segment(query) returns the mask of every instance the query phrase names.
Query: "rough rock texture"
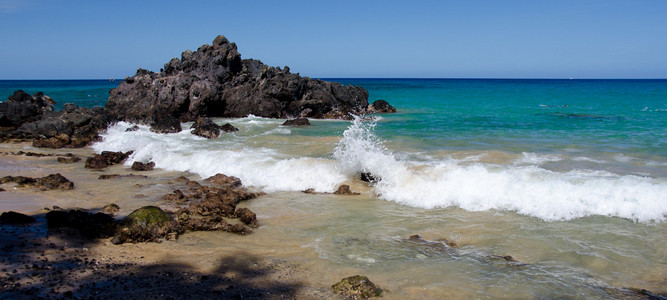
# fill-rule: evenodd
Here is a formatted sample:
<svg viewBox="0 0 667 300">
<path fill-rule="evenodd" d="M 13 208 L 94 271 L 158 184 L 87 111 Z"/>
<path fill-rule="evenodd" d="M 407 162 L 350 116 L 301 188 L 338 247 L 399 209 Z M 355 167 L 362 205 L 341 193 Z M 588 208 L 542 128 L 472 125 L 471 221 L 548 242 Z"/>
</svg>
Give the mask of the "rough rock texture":
<svg viewBox="0 0 667 300">
<path fill-rule="evenodd" d="M 285 126 L 304 126 L 311 125 L 308 119 L 306 118 L 298 118 L 294 119 L 285 121 L 282 125 Z"/>
<path fill-rule="evenodd" d="M 121 163 L 127 159 L 134 151 L 130 151 L 123 153 L 124 152 L 119 152 L 103 151 L 103 152 L 87 159 L 85 163 L 86 168 L 96 169 L 100 169 L 105 168 L 111 165 Z"/>
<path fill-rule="evenodd" d="M 127 242 L 157 242 L 161 239 L 174 237 L 181 232 L 180 226 L 169 214 L 158 207 L 154 206 L 145 206 L 134 211 L 121 221 L 111 241 L 114 244 L 121 244 Z"/>
<path fill-rule="evenodd" d="M 370 113 L 392 113 L 396 112 L 396 108 L 390 105 L 387 101 L 383 100 L 376 100 L 378 101 L 374 101 L 370 106 L 369 104 L 368 111 Z"/>
<path fill-rule="evenodd" d="M 365 276 L 357 275 L 345 278 L 344 278 L 339 282 L 331 286 L 334 292 L 348 298 L 355 299 L 364 299 L 374 297 L 382 297 L 382 289 L 377 286 L 372 282 Z"/>
<path fill-rule="evenodd" d="M 21 186 L 33 186 L 44 189 L 74 189 L 74 184 L 66 178 L 57 172 L 56 174 L 51 174 L 47 176 L 39 178 L 33 178 L 21 176 L 7 176 L 0 178 L 0 183 L 5 183 L 14 182 Z"/>
<path fill-rule="evenodd" d="M 109 100 L 106 107 L 113 116 L 121 120 L 147 124 L 152 124 L 161 119 L 172 117 L 183 121 L 195 121 L 199 116 L 216 117 L 244 117 L 250 114 L 263 117 L 280 118 L 292 118 L 297 117 L 347 119 L 352 118 L 348 113 L 360 114 L 365 113 L 368 107 L 368 92 L 361 87 L 349 86 L 309 78 L 290 73 L 288 67 L 283 68 L 269 67 L 257 60 L 249 59 L 242 59 L 235 44 L 230 42 L 223 36 L 217 36 L 211 45 L 203 45 L 196 51 L 184 51 L 180 59 L 175 58 L 166 64 L 160 74 L 141 69 L 133 76 L 120 83 L 119 87 L 111 91 Z"/>
<path fill-rule="evenodd" d="M 239 131 L 239 129 L 228 123 L 225 124 L 221 126 L 221 128 L 223 131 L 228 132 L 234 132 Z"/>
<path fill-rule="evenodd" d="M 0 103 L 0 127 L 18 127 L 23 124 L 35 121 L 41 119 L 45 113 L 53 111 L 53 105 L 55 102 L 51 97 L 44 95 L 41 91 L 33 95 L 30 95 L 21 90 L 16 90 L 14 94 L 8 97 L 6 101 Z"/>
<path fill-rule="evenodd" d="M 341 195 L 360 195 L 360 193 L 354 192 L 352 192 L 349 185 L 342 185 L 332 194 Z"/>
<path fill-rule="evenodd" d="M 217 138 L 220 135 L 221 127 L 213 122 L 210 118 L 199 117 L 193 124 L 191 133 L 209 139 Z"/>
<path fill-rule="evenodd" d="M 154 169 L 155 165 L 155 163 L 153 162 L 144 163 L 136 161 L 133 164 L 131 167 L 132 170 L 141 171 L 149 171 Z"/>
<path fill-rule="evenodd" d="M 99 139 L 99 132 L 117 120 L 106 113 L 106 109 L 100 107 L 88 108 L 81 108 L 73 104 L 66 104 L 64 110 L 56 112 L 49 110 L 38 119 L 24 122 L 16 129 L 2 133 L 2 138 L 34 139 L 33 146 L 37 147 L 58 148 L 69 147 L 78 148 L 87 146 Z"/>
</svg>

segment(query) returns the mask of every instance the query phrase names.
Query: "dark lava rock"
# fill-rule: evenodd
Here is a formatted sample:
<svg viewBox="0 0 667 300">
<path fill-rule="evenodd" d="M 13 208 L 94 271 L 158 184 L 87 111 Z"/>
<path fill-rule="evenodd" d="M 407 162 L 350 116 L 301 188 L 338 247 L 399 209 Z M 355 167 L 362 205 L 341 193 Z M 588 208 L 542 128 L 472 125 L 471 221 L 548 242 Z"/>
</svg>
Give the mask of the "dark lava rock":
<svg viewBox="0 0 667 300">
<path fill-rule="evenodd" d="M 333 194 L 342 195 L 360 195 L 360 193 L 352 192 L 349 185 L 343 185 L 339 186 L 338 190 L 333 193 Z"/>
<path fill-rule="evenodd" d="M 256 218 L 256 214 L 249 209 L 247 208 L 238 208 L 235 212 L 235 216 L 239 218 L 244 224 L 249 225 L 254 227 L 258 227 L 258 223 Z"/>
<path fill-rule="evenodd" d="M 279 118 L 291 118 L 298 117 L 344 119 L 351 119 L 350 113 L 361 114 L 366 112 L 368 105 L 368 92 L 360 87 L 350 86 L 303 77 L 289 72 L 289 68 L 268 67 L 256 59 L 242 59 L 236 45 L 230 42 L 223 36 L 217 36 L 211 45 L 203 45 L 195 51 L 186 51 L 181 54 L 181 58 L 174 58 L 165 64 L 162 72 L 156 73 L 141 69 L 133 76 L 125 79 L 116 89 L 112 90 L 106 108 L 115 117 L 121 120 L 153 125 L 159 118 L 156 112 L 176 118 L 183 122 L 196 120 L 199 116 L 214 117 L 245 117 L 251 114 L 262 117 Z"/>
<path fill-rule="evenodd" d="M 125 132 L 131 132 L 136 131 L 140 129 L 138 125 L 135 125 L 131 127 L 126 129 Z"/>
<path fill-rule="evenodd" d="M 26 185 L 30 185 L 34 184 L 37 180 L 38 179 L 22 176 L 6 176 L 1 178 L 0 179 L 0 183 L 5 183 L 14 182 L 18 184 L 19 186 Z"/>
<path fill-rule="evenodd" d="M 75 163 L 81 161 L 81 158 L 76 156 L 69 156 L 65 157 L 58 157 L 57 160 L 60 163 Z"/>
<path fill-rule="evenodd" d="M 360 175 L 360 180 L 366 182 L 372 183 L 376 183 L 380 180 L 371 174 L 372 173 L 366 172 L 362 172 Z"/>
<path fill-rule="evenodd" d="M 145 206 L 134 211 L 121 221 L 111 241 L 114 244 L 121 244 L 127 242 L 158 242 L 162 239 L 168 238 L 181 232 L 180 226 L 174 220 L 170 215 L 158 207 L 152 206 Z"/>
<path fill-rule="evenodd" d="M 344 278 L 339 282 L 333 285 L 332 286 L 333 291 L 338 294 L 348 298 L 355 299 L 365 299 L 373 297 L 381 297 L 383 293 L 382 289 L 373 283 L 365 276 L 357 275 L 345 278 Z"/>
<path fill-rule="evenodd" d="M 131 168 L 132 170 L 141 171 L 149 171 L 154 169 L 155 165 L 155 163 L 154 162 L 144 163 L 136 161 L 137 162 L 134 162 Z"/>
<path fill-rule="evenodd" d="M 225 132 L 234 132 L 239 131 L 239 129 L 228 123 L 227 123 L 223 125 L 222 124 L 221 129 Z"/>
<path fill-rule="evenodd" d="M 172 133 L 179 133 L 182 129 L 181 124 L 178 118 L 172 117 L 165 117 L 159 119 L 152 124 L 150 131 L 157 133 L 165 134 Z"/>
<path fill-rule="evenodd" d="M 34 139 L 33 145 L 37 147 L 59 148 L 66 147 L 84 147 L 99 139 L 99 132 L 118 120 L 109 115 L 105 109 L 100 107 L 90 108 L 80 108 L 76 105 L 70 104 L 66 110 L 56 112 L 52 111 L 46 112 L 40 119 L 24 123 L 15 130 L 1 133 L 6 138 Z"/>
<path fill-rule="evenodd" d="M 46 214 L 47 223 L 49 228 L 67 227 L 79 230 L 86 238 L 102 238 L 111 236 L 115 230 L 115 224 L 112 216 L 101 212 L 93 214 L 80 210 L 71 210 L 67 211 L 57 210 L 53 210 Z"/>
<path fill-rule="evenodd" d="M 207 182 L 212 183 L 223 186 L 239 187 L 243 184 L 239 178 L 233 176 L 229 176 L 222 174 L 219 173 L 206 179 L 204 180 Z"/>
<path fill-rule="evenodd" d="M 44 95 L 41 91 L 33 95 L 30 95 L 21 90 L 16 90 L 13 95 L 9 96 L 5 102 L 0 102 L 0 127 L 18 127 L 23 124 L 36 121 L 42 118 L 45 113 L 53 111 L 53 105 L 55 102 L 51 97 Z"/>
<path fill-rule="evenodd" d="M 282 125 L 285 126 L 304 126 L 311 125 L 308 119 L 306 118 L 298 118 L 294 119 L 285 121 Z"/>
<path fill-rule="evenodd" d="M 392 113 L 396 112 L 396 108 L 390 105 L 387 101 L 383 100 L 378 100 L 374 102 L 368 107 L 368 112 L 371 113 Z"/>
<path fill-rule="evenodd" d="M 220 135 L 221 127 L 213 122 L 210 118 L 199 117 L 194 123 L 192 127 L 193 129 L 190 133 L 209 139 L 217 138 Z"/>
<path fill-rule="evenodd" d="M 173 202 L 177 204 L 185 204 L 190 199 L 180 190 L 174 190 L 171 194 L 163 195 L 162 200 L 170 202 Z"/>
<path fill-rule="evenodd" d="M 26 224 L 33 223 L 35 222 L 35 218 L 24 214 L 12 211 L 8 211 L 10 212 L 3 212 L 0 216 L 0 223 L 7 224 Z"/>
<path fill-rule="evenodd" d="M 74 189 L 74 184 L 66 178 L 60 174 L 56 173 L 40 178 L 35 182 L 35 186 L 42 187 L 48 189 Z"/>
<path fill-rule="evenodd" d="M 62 175 L 58 173 L 56 174 L 51 174 L 47 176 L 39 178 L 33 178 L 21 176 L 7 176 L 0 178 L 0 183 L 16 182 L 19 186 L 30 185 L 46 189 L 74 189 L 74 184 Z"/>
<path fill-rule="evenodd" d="M 111 165 L 121 163 L 127 159 L 134 151 L 130 151 L 123 153 L 124 152 L 119 152 L 103 151 L 102 153 L 89 158 L 86 160 L 85 165 L 86 168 L 96 169 L 100 169 L 105 168 Z"/>
</svg>

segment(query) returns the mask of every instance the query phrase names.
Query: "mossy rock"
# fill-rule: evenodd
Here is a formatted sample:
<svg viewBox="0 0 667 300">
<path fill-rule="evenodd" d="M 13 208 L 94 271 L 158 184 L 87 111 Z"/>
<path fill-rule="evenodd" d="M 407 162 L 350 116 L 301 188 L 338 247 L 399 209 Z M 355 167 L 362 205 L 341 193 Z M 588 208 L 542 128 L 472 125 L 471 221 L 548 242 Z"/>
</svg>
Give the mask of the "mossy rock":
<svg viewBox="0 0 667 300">
<path fill-rule="evenodd" d="M 136 210 L 131 213 L 123 220 L 123 224 L 132 226 L 136 225 L 141 226 L 162 226 L 171 222 L 173 222 L 173 218 L 170 215 L 160 208 L 155 206 L 145 206 Z"/>
<path fill-rule="evenodd" d="M 174 237 L 182 231 L 177 222 L 167 213 L 158 207 L 152 206 L 146 206 L 136 210 L 123 219 L 111 242 L 115 244 L 121 244 L 127 242 L 159 242 L 161 239 Z"/>
<path fill-rule="evenodd" d="M 334 292 L 348 298 L 355 299 L 365 299 L 373 297 L 381 297 L 383 293 L 382 289 L 373 283 L 365 276 L 357 275 L 349 277 L 343 279 L 339 282 L 331 286 Z"/>
</svg>

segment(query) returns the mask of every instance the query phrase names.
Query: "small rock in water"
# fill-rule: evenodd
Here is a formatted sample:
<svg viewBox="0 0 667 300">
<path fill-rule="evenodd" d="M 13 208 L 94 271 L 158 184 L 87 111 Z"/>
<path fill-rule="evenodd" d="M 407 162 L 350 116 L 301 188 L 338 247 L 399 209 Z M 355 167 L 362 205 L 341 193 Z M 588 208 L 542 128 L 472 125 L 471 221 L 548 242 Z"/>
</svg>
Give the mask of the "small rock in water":
<svg viewBox="0 0 667 300">
<path fill-rule="evenodd" d="M 383 293 L 382 289 L 369 280 L 366 276 L 356 275 L 350 277 L 344 278 L 339 282 L 333 285 L 332 286 L 333 291 L 338 294 L 352 299 L 365 299 L 373 297 L 381 297 Z"/>
<path fill-rule="evenodd" d="M 308 119 L 306 118 L 295 118 L 297 119 L 289 120 L 286 121 L 281 125 L 286 126 L 304 126 L 311 125 Z"/>
<path fill-rule="evenodd" d="M 225 124 L 221 126 L 221 128 L 223 131 L 228 132 L 234 132 L 239 131 L 239 129 L 228 123 Z"/>
<path fill-rule="evenodd" d="M 132 170 L 141 171 L 149 171 L 154 169 L 155 165 L 155 163 L 153 162 L 144 163 L 136 161 L 137 162 L 134 162 L 131 168 Z"/>
<path fill-rule="evenodd" d="M 58 157 L 57 160 L 58 162 L 63 163 L 73 163 L 81 161 L 81 158 L 80 158 L 76 156 L 71 156 L 67 157 Z"/>
<path fill-rule="evenodd" d="M 333 194 L 342 195 L 360 195 L 360 193 L 352 192 L 349 185 L 343 185 L 339 186 L 338 190 L 333 193 Z"/>
</svg>

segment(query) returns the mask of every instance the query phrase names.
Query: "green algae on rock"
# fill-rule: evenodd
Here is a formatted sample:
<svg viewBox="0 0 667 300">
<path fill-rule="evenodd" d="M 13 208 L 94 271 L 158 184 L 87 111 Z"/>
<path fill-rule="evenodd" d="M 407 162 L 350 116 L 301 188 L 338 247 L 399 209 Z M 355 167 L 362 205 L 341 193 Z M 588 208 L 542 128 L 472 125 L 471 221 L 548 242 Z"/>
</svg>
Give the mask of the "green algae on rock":
<svg viewBox="0 0 667 300">
<path fill-rule="evenodd" d="M 127 242 L 157 242 L 164 237 L 168 239 L 180 232 L 180 227 L 176 221 L 170 215 L 160 208 L 155 206 L 145 206 L 134 211 L 121 221 L 116 233 L 111 241 L 114 244 L 121 244 Z"/>
<path fill-rule="evenodd" d="M 381 297 L 383 293 L 382 289 L 373 283 L 365 276 L 360 275 L 356 275 L 350 277 L 344 278 L 339 282 L 331 286 L 334 292 L 348 298 L 353 299 L 364 299 L 374 297 Z"/>
</svg>

